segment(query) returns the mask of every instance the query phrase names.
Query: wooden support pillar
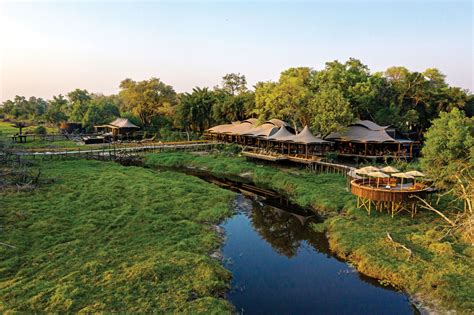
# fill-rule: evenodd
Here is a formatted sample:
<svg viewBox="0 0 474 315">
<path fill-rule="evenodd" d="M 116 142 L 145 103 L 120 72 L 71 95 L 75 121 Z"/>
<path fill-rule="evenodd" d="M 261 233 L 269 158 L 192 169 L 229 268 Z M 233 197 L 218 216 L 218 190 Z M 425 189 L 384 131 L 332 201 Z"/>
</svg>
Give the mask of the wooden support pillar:
<svg viewBox="0 0 474 315">
<path fill-rule="evenodd" d="M 409 155 L 411 159 L 413 156 L 412 151 L 413 147 L 413 143 L 410 143 L 410 148 Z"/>
<path fill-rule="evenodd" d="M 369 144 L 365 143 L 365 154 L 363 155 L 367 156 L 368 145 Z"/>
</svg>

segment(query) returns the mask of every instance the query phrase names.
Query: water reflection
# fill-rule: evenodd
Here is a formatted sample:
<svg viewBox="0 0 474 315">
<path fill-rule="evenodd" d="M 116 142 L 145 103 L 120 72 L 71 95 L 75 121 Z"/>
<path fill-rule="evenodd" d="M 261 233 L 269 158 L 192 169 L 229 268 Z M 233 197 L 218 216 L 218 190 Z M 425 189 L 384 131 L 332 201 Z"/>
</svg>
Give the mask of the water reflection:
<svg viewBox="0 0 474 315">
<path fill-rule="evenodd" d="M 276 251 L 280 254 L 290 258 L 296 255 L 298 249 L 301 245 L 302 241 L 307 240 L 311 240 L 315 233 L 311 233 L 307 227 L 308 222 L 315 221 L 312 217 L 306 217 L 294 215 L 282 210 L 265 204 L 264 206 L 256 207 L 250 212 L 250 219 L 254 228 L 264 240 L 268 242 L 272 247 Z"/>
<path fill-rule="evenodd" d="M 313 216 L 295 215 L 274 206 L 267 205 L 259 198 L 252 200 L 241 195 L 236 200 L 237 214 L 223 225 L 227 236 L 223 251 L 227 268 L 233 273 L 232 288 L 228 294 L 228 298 L 236 306 L 237 311 L 254 314 L 312 314 L 316 313 L 333 314 L 411 314 L 415 311 L 404 294 L 378 286 L 370 278 L 362 277 L 347 265 L 333 257 L 329 252 L 327 241 L 323 234 L 313 232 L 309 224 L 319 221 Z"/>
</svg>

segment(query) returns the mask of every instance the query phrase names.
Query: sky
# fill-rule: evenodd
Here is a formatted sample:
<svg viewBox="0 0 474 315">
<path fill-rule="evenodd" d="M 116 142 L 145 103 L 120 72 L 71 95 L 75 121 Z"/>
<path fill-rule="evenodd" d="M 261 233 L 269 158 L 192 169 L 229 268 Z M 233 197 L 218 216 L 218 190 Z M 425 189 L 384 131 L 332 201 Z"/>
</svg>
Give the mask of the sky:
<svg viewBox="0 0 474 315">
<path fill-rule="evenodd" d="M 473 66 L 473 1 L 336 1 L 276 2 L 266 1 L 250 2 L 222 1 L 162 2 L 158 1 L 138 2 L 110 1 L 0 2 L 0 102 L 18 95 L 42 97 L 49 100 L 53 95 L 64 94 L 79 87 L 97 93 L 110 94 L 118 92 L 120 82 L 124 79 L 143 80 L 156 77 L 173 86 L 177 92 L 186 92 L 197 86 L 212 87 L 221 83 L 222 76 L 231 72 L 244 74 L 250 86 L 259 81 L 277 80 L 281 72 L 289 67 L 306 66 L 316 69 L 324 69 L 325 62 L 336 60 L 344 62 L 351 57 L 359 59 L 374 72 L 382 71 L 391 66 L 404 66 L 413 71 L 422 71 L 431 67 L 441 69 L 450 84 L 474 91 Z"/>
</svg>

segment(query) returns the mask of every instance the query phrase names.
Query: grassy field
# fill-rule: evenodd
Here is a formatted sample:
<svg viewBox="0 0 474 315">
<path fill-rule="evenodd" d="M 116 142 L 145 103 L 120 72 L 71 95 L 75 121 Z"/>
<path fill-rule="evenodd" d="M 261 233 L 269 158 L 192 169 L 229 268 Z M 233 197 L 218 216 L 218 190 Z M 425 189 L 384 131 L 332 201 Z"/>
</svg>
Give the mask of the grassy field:
<svg viewBox="0 0 474 315">
<path fill-rule="evenodd" d="M 315 230 L 327 232 L 331 249 L 340 256 L 354 263 L 361 272 L 381 280 L 382 283 L 389 283 L 406 291 L 413 296 L 421 296 L 423 301 L 448 309 L 454 309 L 462 313 L 474 313 L 474 251 L 471 245 L 463 243 L 452 237 L 444 238 L 445 230 L 444 222 L 433 212 L 422 211 L 413 219 L 407 214 L 400 214 L 392 219 L 388 213 L 376 213 L 368 216 L 365 210 L 356 209 L 355 198 L 345 189 L 345 181 L 341 176 L 334 174 L 310 174 L 304 171 L 257 165 L 240 157 L 211 155 L 197 156 L 187 153 L 168 153 L 149 155 L 146 163 L 150 166 L 184 167 L 188 166 L 205 169 L 218 176 L 230 177 L 244 174 L 260 185 L 287 193 L 293 201 L 303 206 L 310 205 L 330 216 L 324 223 L 314 226 Z M 412 254 L 408 260 L 408 251 L 401 248 L 400 244 L 410 249 Z M 388 232 L 396 243 L 389 241 Z M 443 209 L 443 205 L 437 207 Z"/>
<path fill-rule="evenodd" d="M 0 245 L 0 312 L 14 311 L 25 312 L 147 312 L 228 313 L 233 307 L 221 296 L 228 286 L 230 275 L 218 261 L 208 256 L 219 247 L 221 240 L 213 225 L 230 215 L 229 203 L 234 194 L 192 177 L 174 172 L 160 172 L 134 167 L 125 167 L 109 162 L 85 161 L 54 161 L 40 165 L 44 178 L 53 179 L 53 183 L 43 185 L 33 192 L 1 191 L 0 241 L 16 248 Z"/>
<path fill-rule="evenodd" d="M 19 129 L 14 127 L 12 122 L 6 122 L 0 121 L 0 137 L 4 137 L 15 134 L 19 132 Z M 31 125 L 22 129 L 23 132 L 28 132 L 33 133 L 37 125 L 31 124 Z M 48 133 L 57 133 L 58 129 L 54 127 L 45 126 L 46 129 Z"/>
</svg>

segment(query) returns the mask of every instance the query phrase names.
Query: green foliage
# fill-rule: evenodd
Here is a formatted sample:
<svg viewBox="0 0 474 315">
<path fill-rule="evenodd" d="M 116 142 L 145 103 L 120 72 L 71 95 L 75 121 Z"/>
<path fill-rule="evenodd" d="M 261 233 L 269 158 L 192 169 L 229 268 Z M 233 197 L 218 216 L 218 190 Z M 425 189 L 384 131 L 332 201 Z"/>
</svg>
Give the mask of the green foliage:
<svg viewBox="0 0 474 315">
<path fill-rule="evenodd" d="M 453 188 L 458 181 L 463 172 L 474 172 L 474 119 L 465 117 L 464 113 L 457 109 L 453 109 L 450 113 L 442 112 L 439 118 L 434 120 L 432 125 L 425 135 L 426 139 L 422 152 L 421 164 L 423 169 L 435 182 L 439 188 L 448 190 Z"/>
<path fill-rule="evenodd" d="M 329 90 L 322 90 L 318 93 L 315 96 L 312 100 L 310 106 L 312 114 L 312 127 L 324 135 L 331 133 L 329 132 L 341 131 L 355 119 L 351 111 L 349 102 L 345 99 L 340 91 L 336 89 L 331 89 Z"/>
<path fill-rule="evenodd" d="M 82 123 L 89 131 L 93 130 L 93 126 L 98 125 L 105 124 L 111 122 L 115 118 L 120 116 L 120 112 L 117 105 L 111 98 L 106 96 L 99 95 L 95 96 L 90 100 L 86 110 L 82 117 Z"/>
<path fill-rule="evenodd" d="M 240 75 L 240 73 L 230 73 L 225 75 L 222 79 L 222 89 L 231 95 L 235 96 L 246 92 L 247 90 L 247 86 L 246 88 L 247 83 L 245 75 Z"/>
<path fill-rule="evenodd" d="M 61 122 L 67 121 L 68 117 L 66 113 L 68 109 L 68 102 L 64 97 L 64 96 L 60 94 L 61 95 L 55 96 L 54 95 L 53 100 L 52 99 L 49 103 L 49 107 L 45 115 L 46 118 L 48 122 L 55 124 L 59 124 Z"/>
<path fill-rule="evenodd" d="M 291 121 L 295 128 L 297 123 L 301 126 L 308 125 L 312 117 L 307 107 L 312 96 L 312 92 L 310 88 L 310 81 L 313 74 L 311 69 L 306 67 L 291 68 L 281 73 L 278 83 L 260 83 L 256 85 L 255 109 L 253 112 L 262 121 L 272 118 L 276 118 Z"/>
<path fill-rule="evenodd" d="M 182 126 L 187 130 L 199 131 L 202 132 L 206 129 L 210 128 L 213 122 L 210 114 L 217 101 L 217 99 L 214 94 L 206 88 L 202 89 L 197 87 L 193 89 L 193 93 L 184 93 L 180 98 L 180 103 L 177 108 L 177 118 Z"/>
<path fill-rule="evenodd" d="M 119 94 L 123 102 L 125 111 L 129 111 L 140 119 L 141 123 L 145 128 L 151 125 L 153 119 L 162 115 L 169 116 L 173 114 L 178 101 L 177 95 L 172 86 L 166 84 L 157 78 L 152 78 L 149 80 L 145 80 L 137 82 L 130 79 L 126 79 L 121 82 L 120 85 L 121 90 Z"/>
<path fill-rule="evenodd" d="M 147 313 L 157 312 L 170 313 L 229 313 L 232 305 L 218 296 L 228 288 L 230 273 L 208 255 L 218 248 L 221 241 L 212 226 L 231 214 L 229 204 L 234 194 L 192 177 L 172 172 L 156 172 L 141 168 L 125 167 L 112 163 L 92 161 L 52 161 L 40 165 L 44 178 L 54 179 L 53 183 L 32 193 L 0 192 L 2 203 L 2 228 L 1 241 L 16 247 L 0 246 L 0 312 L 16 311 L 21 313 L 42 312 L 104 312 Z"/>
<path fill-rule="evenodd" d="M 47 134 L 47 130 L 44 126 L 40 125 L 41 126 L 37 126 L 34 131 L 35 133 L 36 134 L 43 135 Z"/>
<path fill-rule="evenodd" d="M 70 112 L 69 119 L 74 122 L 80 122 L 83 118 L 87 111 L 92 97 L 90 93 L 86 90 L 77 89 L 67 94 L 70 104 Z"/>
</svg>

